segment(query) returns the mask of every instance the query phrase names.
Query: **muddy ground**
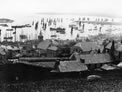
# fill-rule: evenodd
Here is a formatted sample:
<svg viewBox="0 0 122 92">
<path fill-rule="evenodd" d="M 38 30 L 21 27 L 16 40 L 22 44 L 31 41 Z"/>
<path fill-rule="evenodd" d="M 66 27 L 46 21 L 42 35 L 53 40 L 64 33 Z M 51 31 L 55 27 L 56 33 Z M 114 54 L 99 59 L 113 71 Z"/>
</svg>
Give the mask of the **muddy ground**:
<svg viewBox="0 0 122 92">
<path fill-rule="evenodd" d="M 0 92 L 122 92 L 122 70 L 105 71 L 91 72 L 82 72 L 81 74 L 77 73 L 48 73 L 48 69 L 47 72 L 42 72 L 40 69 L 40 68 L 29 66 L 21 64 L 17 64 L 15 65 L 5 65 L 0 66 Z M 88 75 L 92 75 L 90 74 L 96 74 L 101 76 L 102 77 L 101 79 L 93 80 L 88 81 L 87 78 Z"/>
</svg>

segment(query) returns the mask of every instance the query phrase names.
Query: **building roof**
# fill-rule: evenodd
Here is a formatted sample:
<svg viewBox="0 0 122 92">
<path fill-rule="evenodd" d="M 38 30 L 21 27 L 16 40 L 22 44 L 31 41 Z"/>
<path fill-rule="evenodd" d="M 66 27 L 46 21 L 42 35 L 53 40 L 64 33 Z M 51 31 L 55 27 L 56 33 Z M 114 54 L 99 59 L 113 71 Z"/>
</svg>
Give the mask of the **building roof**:
<svg viewBox="0 0 122 92">
<path fill-rule="evenodd" d="M 79 53 L 75 52 L 69 57 L 71 60 L 80 60 L 80 56 Z"/>
<path fill-rule="evenodd" d="M 89 54 L 85 55 L 80 55 L 81 59 L 84 59 L 85 60 L 85 64 L 90 64 L 103 63 L 107 63 L 111 62 L 111 59 L 109 54 Z"/>
<path fill-rule="evenodd" d="M 9 50 L 13 50 L 12 46 L 10 45 L 9 45 L 5 47 Z"/>
<path fill-rule="evenodd" d="M 78 61 L 61 61 L 59 67 L 59 71 L 62 72 L 73 72 L 84 71 L 88 70 L 87 66 L 84 64 Z"/>
<path fill-rule="evenodd" d="M 122 45 L 119 45 L 116 49 L 116 51 L 122 52 Z"/>
<path fill-rule="evenodd" d="M 76 47 L 80 47 L 81 49 L 82 46 L 80 41 L 79 43 L 75 44 Z"/>
<path fill-rule="evenodd" d="M 55 51 L 59 48 L 55 46 L 51 46 L 47 49 L 50 50 L 51 50 Z"/>
<path fill-rule="evenodd" d="M 94 50 L 98 48 L 98 46 L 97 42 L 80 42 L 82 43 L 78 43 L 74 46 L 79 47 L 84 51 L 89 51 Z"/>
<path fill-rule="evenodd" d="M 1 55 L 5 55 L 6 53 L 4 50 L 4 48 L 0 47 L 0 53 Z"/>
<path fill-rule="evenodd" d="M 37 46 L 38 49 L 41 49 L 46 50 L 49 46 L 51 44 L 50 40 L 45 40 L 42 42 L 40 42 Z"/>
<path fill-rule="evenodd" d="M 120 64 L 117 64 L 118 67 L 122 67 L 122 62 L 118 63 Z"/>
<path fill-rule="evenodd" d="M 112 70 L 117 69 L 115 68 L 117 67 L 113 66 L 107 64 L 104 64 L 101 68 L 105 70 Z"/>
<path fill-rule="evenodd" d="M 22 61 L 17 62 L 19 63 L 23 63 L 29 65 L 41 67 L 46 68 L 54 68 L 55 66 L 55 62 L 30 62 Z"/>
<path fill-rule="evenodd" d="M 112 43 L 111 41 L 105 48 L 110 49 L 111 49 Z"/>
<path fill-rule="evenodd" d="M 58 42 L 54 40 L 52 40 L 52 44 L 57 46 L 58 44 L 59 46 L 59 42 Z"/>
</svg>

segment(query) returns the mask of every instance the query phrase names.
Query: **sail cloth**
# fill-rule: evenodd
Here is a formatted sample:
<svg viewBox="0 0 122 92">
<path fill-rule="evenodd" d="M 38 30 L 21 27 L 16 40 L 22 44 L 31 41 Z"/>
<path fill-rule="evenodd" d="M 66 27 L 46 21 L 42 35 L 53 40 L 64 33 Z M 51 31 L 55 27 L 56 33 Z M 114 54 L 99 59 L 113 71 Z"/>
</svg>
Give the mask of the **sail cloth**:
<svg viewBox="0 0 122 92">
<path fill-rule="evenodd" d="M 61 61 L 59 67 L 59 71 L 62 72 L 75 72 L 84 71 L 88 70 L 87 66 L 84 64 L 78 61 Z"/>
</svg>

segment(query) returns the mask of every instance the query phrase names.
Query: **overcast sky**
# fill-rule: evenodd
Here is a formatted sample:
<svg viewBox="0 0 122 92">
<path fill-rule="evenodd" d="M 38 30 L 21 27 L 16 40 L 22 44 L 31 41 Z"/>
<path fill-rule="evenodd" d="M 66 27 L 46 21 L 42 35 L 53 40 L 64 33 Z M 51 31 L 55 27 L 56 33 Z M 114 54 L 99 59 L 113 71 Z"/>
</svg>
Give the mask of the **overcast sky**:
<svg viewBox="0 0 122 92">
<path fill-rule="evenodd" d="M 122 1 L 120 0 L 0 0 L 0 15 L 1 17 L 8 16 L 13 16 L 17 15 L 17 16 L 34 14 L 37 13 L 72 13 L 76 14 L 77 13 L 85 15 L 90 15 L 109 16 L 122 17 Z"/>
</svg>

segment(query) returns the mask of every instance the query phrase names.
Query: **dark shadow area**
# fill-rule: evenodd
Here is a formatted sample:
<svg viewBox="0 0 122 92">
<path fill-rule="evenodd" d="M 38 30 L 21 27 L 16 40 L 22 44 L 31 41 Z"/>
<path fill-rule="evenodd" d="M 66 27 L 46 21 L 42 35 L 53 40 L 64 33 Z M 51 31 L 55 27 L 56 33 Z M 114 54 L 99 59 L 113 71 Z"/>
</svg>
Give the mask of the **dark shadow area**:
<svg viewBox="0 0 122 92">
<path fill-rule="evenodd" d="M 67 72 L 61 73 L 57 72 L 59 73 L 53 72 L 49 72 L 52 70 L 48 68 L 47 69 L 45 68 L 37 67 L 29 65 L 21 64 L 4 64 L 6 65 L 1 65 L 0 68 L 0 81 L 37 81 L 41 80 L 54 79 L 63 78 L 61 79 L 66 78 L 75 78 L 84 77 L 84 78 L 89 74 L 88 70 L 86 73 L 86 71 L 82 72 Z"/>
<path fill-rule="evenodd" d="M 0 81 L 4 81 L 8 82 L 15 81 L 21 82 L 19 81 L 38 81 L 42 80 L 55 79 L 62 79 L 67 78 L 74 79 L 81 78 L 86 79 L 88 75 L 94 74 L 95 75 L 99 75 L 103 77 L 103 78 L 108 77 L 106 78 L 119 77 L 121 78 L 122 76 L 122 71 L 121 69 L 117 70 L 105 71 L 106 70 L 102 71 L 90 71 L 74 72 L 63 72 L 65 73 L 61 72 L 63 73 L 49 72 L 52 70 L 50 69 L 49 69 L 38 67 L 22 64 L 4 64 L 6 65 L 1 65 L 0 68 Z"/>
</svg>

